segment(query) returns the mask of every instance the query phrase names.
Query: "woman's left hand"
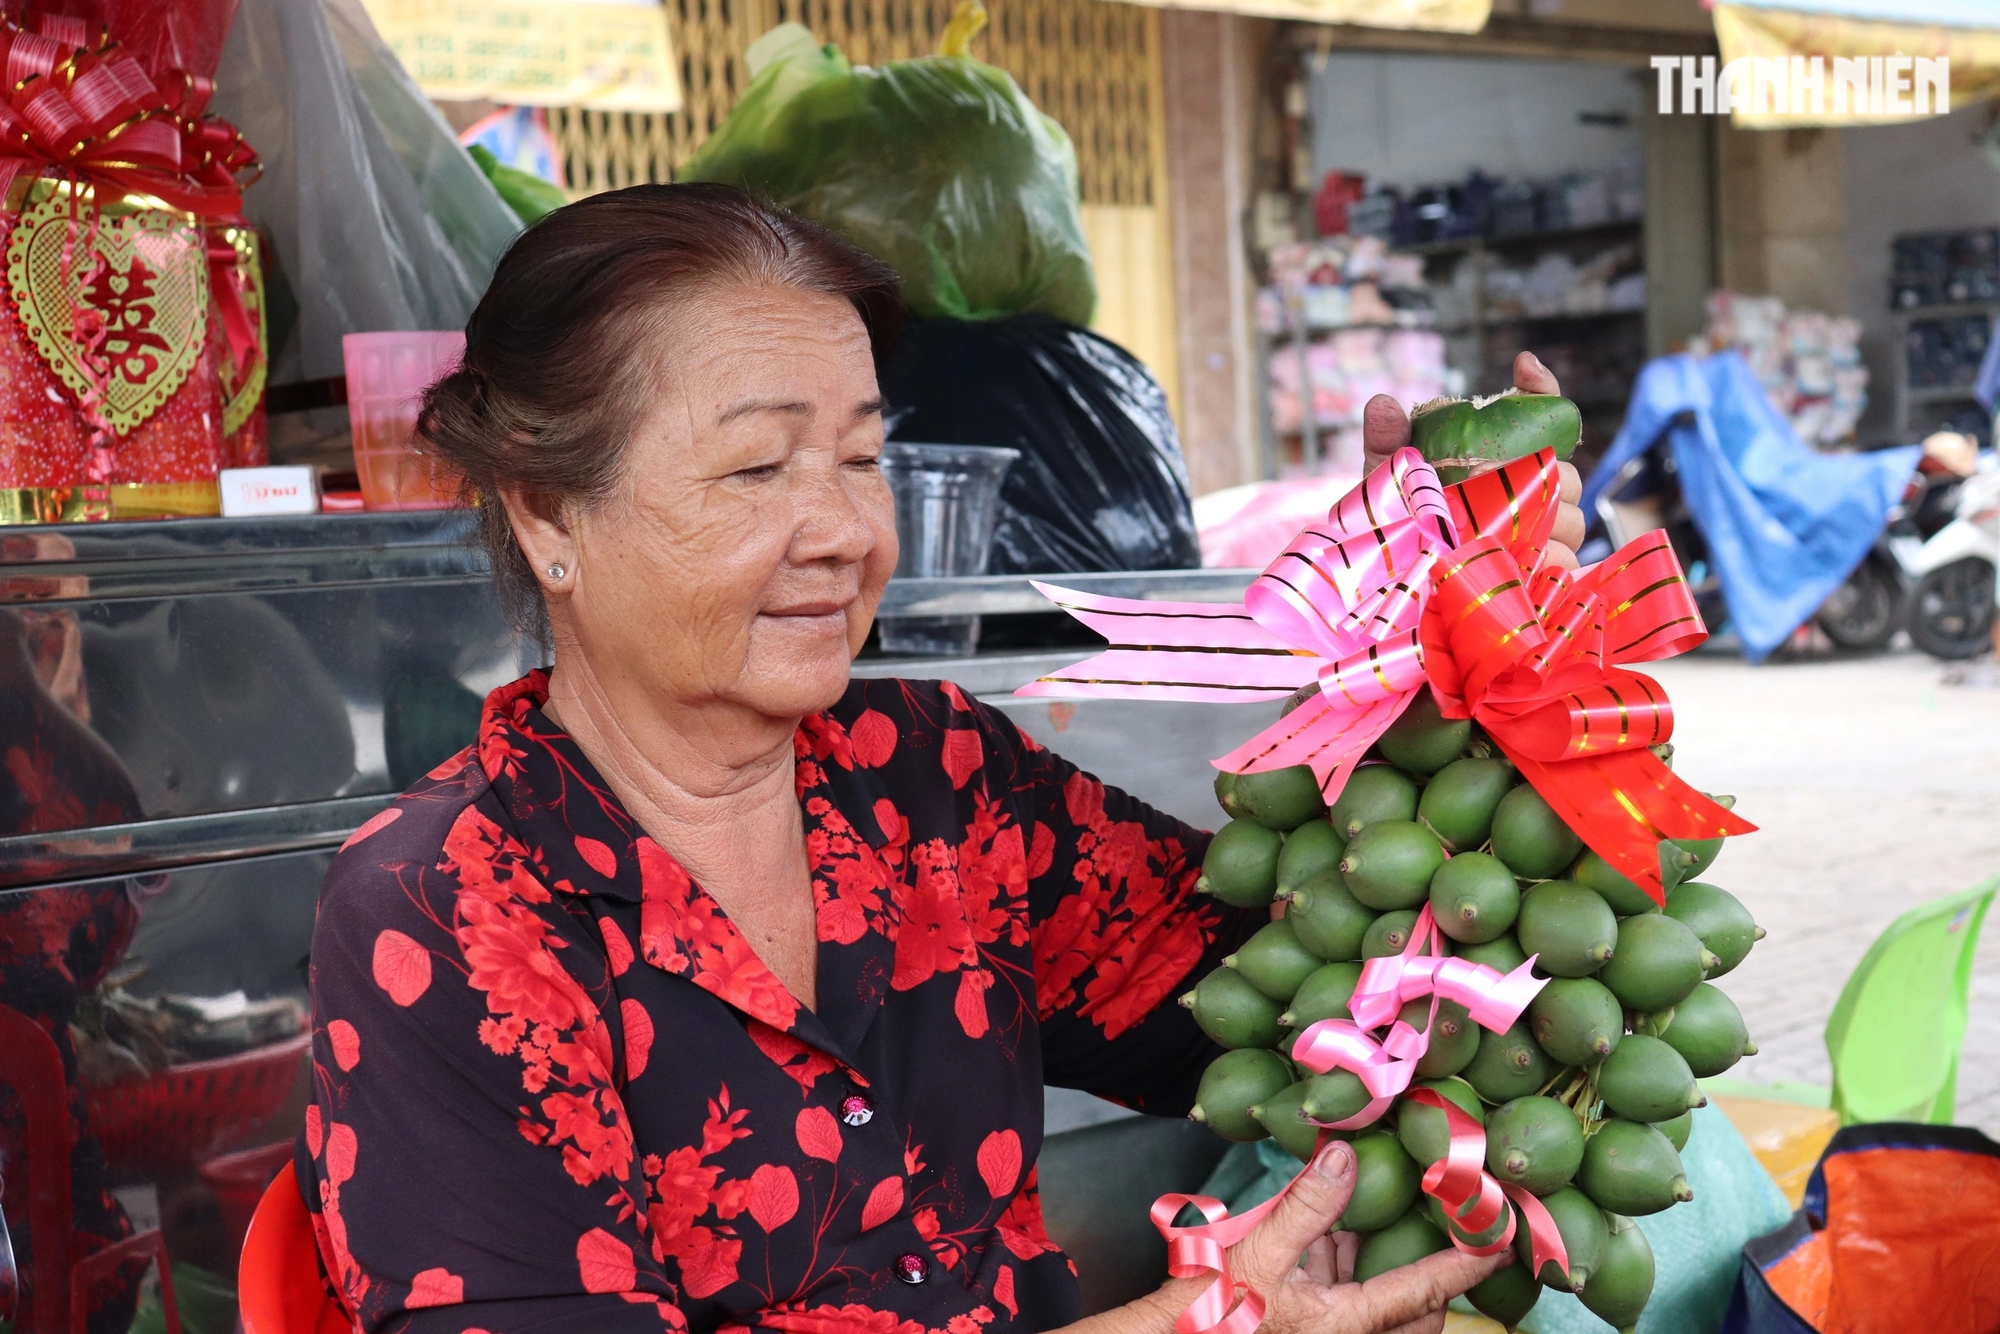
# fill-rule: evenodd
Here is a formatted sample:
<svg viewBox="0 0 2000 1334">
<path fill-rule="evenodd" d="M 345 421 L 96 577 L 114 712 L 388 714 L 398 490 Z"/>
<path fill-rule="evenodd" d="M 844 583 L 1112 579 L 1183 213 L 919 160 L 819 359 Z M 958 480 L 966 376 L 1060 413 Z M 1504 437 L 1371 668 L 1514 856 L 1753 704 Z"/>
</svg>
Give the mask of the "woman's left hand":
<svg viewBox="0 0 2000 1334">
<path fill-rule="evenodd" d="M 1400 403 L 1387 394 L 1375 396 L 1365 405 L 1363 419 L 1364 471 L 1370 471 L 1390 457 L 1398 449 L 1410 443 L 1410 422 Z M 1564 568 L 1575 569 L 1578 564 L 1576 550 L 1583 540 L 1586 525 L 1579 505 L 1582 489 L 1581 477 L 1573 465 L 1564 461 L 1558 465 L 1560 481 L 1559 507 L 1547 550 L 1551 560 Z M 1524 393 L 1556 395 L 1561 392 L 1555 376 L 1529 351 L 1518 353 L 1513 368 L 1515 386 Z"/>
<path fill-rule="evenodd" d="M 1232 1276 L 1262 1295 L 1266 1308 L 1258 1334 L 1434 1334 L 1443 1329 L 1447 1302 L 1515 1259 L 1512 1251 L 1476 1258 L 1451 1248 L 1356 1284 L 1352 1279 L 1357 1239 L 1353 1233 L 1329 1233 L 1348 1203 L 1355 1184 L 1356 1160 L 1350 1144 L 1337 1140 L 1324 1146 L 1270 1214 L 1229 1251 Z M 1072 1334 L 1160 1334 L 1212 1279 L 1175 1280 L 1152 1296 L 1069 1327 Z"/>
</svg>

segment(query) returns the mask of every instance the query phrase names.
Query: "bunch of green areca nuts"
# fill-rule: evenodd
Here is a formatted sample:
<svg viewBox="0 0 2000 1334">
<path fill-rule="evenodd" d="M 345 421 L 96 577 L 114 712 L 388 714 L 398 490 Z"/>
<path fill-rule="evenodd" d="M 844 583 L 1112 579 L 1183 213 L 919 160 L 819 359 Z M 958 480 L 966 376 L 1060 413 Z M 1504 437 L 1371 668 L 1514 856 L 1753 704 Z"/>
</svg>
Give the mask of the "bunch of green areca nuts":
<svg viewBox="0 0 2000 1334">
<path fill-rule="evenodd" d="M 1666 909 L 1586 846 L 1471 721 L 1444 719 L 1427 689 L 1392 726 L 1328 809 L 1308 767 L 1218 777 L 1215 790 L 1231 820 L 1214 835 L 1197 888 L 1229 904 L 1255 909 L 1282 899 L 1285 911 L 1181 998 L 1205 1032 L 1228 1050 L 1206 1069 L 1192 1116 L 1234 1142 L 1271 1138 L 1302 1160 L 1311 1156 L 1320 1126 L 1359 1114 L 1371 1095 L 1351 1071 L 1312 1075 L 1286 1056 L 1295 1038 L 1317 1020 L 1346 1018 L 1366 958 L 1402 953 L 1427 902 L 1452 954 L 1510 973 L 1533 954 L 1548 983 L 1507 1033 L 1485 1031 L 1455 1002 L 1422 997 L 1404 1004 L 1399 1018 L 1429 1034 L 1413 1088 L 1433 1089 L 1485 1126 L 1487 1170 L 1537 1195 L 1559 1228 L 1570 1263 L 1567 1277 L 1552 1263 L 1531 1274 L 1528 1226 L 1516 1225 L 1518 1260 L 1468 1293 L 1474 1307 L 1511 1328 L 1533 1307 L 1543 1286 L 1575 1291 L 1587 1307 L 1619 1330 L 1631 1330 L 1652 1291 L 1655 1267 L 1645 1236 L 1630 1220 L 1693 1198 L 1679 1157 L 1702 1097 L 1695 1080 L 1723 1073 L 1753 1048 L 1737 1007 L 1709 981 L 1735 968 L 1763 933 L 1736 897 L 1702 880 L 1722 841 L 1661 843 Z M 1359 1171 L 1340 1229 L 1362 1233 L 1354 1277 L 1359 1281 L 1445 1248 L 1447 1227 L 1474 1245 L 1498 1239 L 1506 1218 L 1483 1235 L 1467 1235 L 1419 1185 L 1424 1169 L 1448 1150 L 1446 1113 L 1401 1098 L 1380 1121 L 1358 1132 L 1329 1132 L 1352 1141 Z"/>
</svg>

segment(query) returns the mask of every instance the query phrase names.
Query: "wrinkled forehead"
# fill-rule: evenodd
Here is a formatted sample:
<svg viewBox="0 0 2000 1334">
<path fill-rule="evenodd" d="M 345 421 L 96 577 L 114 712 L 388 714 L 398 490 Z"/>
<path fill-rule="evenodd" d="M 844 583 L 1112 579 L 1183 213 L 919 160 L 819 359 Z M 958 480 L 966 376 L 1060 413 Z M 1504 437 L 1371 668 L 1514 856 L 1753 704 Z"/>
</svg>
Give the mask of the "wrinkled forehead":
<svg viewBox="0 0 2000 1334">
<path fill-rule="evenodd" d="M 842 297 L 775 283 L 748 284 L 716 282 L 680 294 L 665 302 L 650 322 L 644 359 L 652 363 L 658 380 L 691 397 L 727 398 L 744 389 L 791 382 L 825 391 L 874 385 L 873 354 L 866 327 L 852 304 Z"/>
<path fill-rule="evenodd" d="M 638 434 L 697 446 L 778 422 L 839 432 L 880 417 L 881 405 L 868 332 L 856 310 L 844 298 L 777 284 L 716 284 L 680 297 L 659 312 L 638 354 L 652 401 Z"/>
</svg>

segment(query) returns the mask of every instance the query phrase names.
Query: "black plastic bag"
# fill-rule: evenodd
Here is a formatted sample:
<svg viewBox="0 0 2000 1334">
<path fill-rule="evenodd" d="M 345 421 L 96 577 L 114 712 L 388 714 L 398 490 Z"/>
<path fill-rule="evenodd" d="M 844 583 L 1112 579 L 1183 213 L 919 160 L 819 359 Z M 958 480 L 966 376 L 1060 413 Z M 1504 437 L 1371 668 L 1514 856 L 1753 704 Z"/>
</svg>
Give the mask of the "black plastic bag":
<svg viewBox="0 0 2000 1334">
<path fill-rule="evenodd" d="M 1199 567 L 1201 558 L 1187 475 L 1177 432 L 1160 385 L 1133 355 L 1096 334 L 1041 315 L 1029 314 L 976 322 L 936 318 L 911 324 L 881 371 L 881 387 L 890 406 L 891 438 L 914 442 L 999 446 L 1022 451 L 1005 479 L 989 574 L 1118 571 Z"/>
</svg>

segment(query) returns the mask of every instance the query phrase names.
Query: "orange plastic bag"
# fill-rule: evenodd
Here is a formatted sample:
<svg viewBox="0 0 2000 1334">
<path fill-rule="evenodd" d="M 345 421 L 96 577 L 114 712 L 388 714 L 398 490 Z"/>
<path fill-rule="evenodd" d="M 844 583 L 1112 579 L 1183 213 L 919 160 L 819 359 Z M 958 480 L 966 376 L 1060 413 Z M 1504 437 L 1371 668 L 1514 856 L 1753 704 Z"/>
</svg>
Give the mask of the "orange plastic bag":
<svg viewBox="0 0 2000 1334">
<path fill-rule="evenodd" d="M 1814 1173 L 1801 1208 L 1786 1227 L 1748 1244 L 1723 1334 L 1985 1334 L 2000 1328 L 2000 1145 L 1971 1128 L 1900 1123 L 1851 1126 L 1836 1133 Z"/>
</svg>

